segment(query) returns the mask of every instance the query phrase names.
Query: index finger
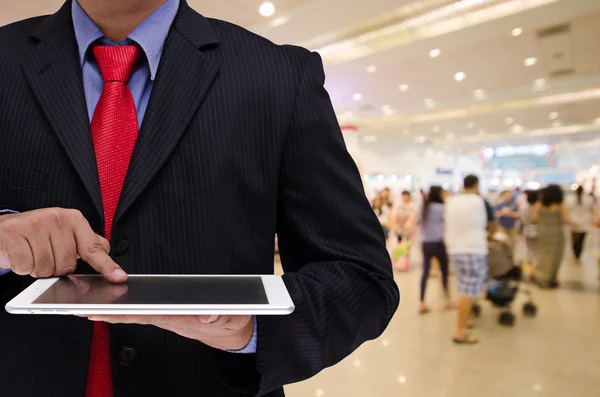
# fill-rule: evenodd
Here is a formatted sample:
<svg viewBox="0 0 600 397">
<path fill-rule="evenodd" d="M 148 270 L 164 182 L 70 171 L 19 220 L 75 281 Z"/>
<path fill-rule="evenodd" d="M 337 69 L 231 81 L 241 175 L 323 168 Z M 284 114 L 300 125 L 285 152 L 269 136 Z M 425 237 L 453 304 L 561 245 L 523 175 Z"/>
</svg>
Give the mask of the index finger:
<svg viewBox="0 0 600 397">
<path fill-rule="evenodd" d="M 77 248 L 77 252 L 80 257 L 94 269 L 104 276 L 109 281 L 115 283 L 124 283 L 127 279 L 127 275 L 119 265 L 112 260 L 108 253 L 110 249 L 109 243 L 104 239 L 93 231 L 85 219 L 83 222 L 78 222 L 74 227 L 74 234 Z"/>
</svg>

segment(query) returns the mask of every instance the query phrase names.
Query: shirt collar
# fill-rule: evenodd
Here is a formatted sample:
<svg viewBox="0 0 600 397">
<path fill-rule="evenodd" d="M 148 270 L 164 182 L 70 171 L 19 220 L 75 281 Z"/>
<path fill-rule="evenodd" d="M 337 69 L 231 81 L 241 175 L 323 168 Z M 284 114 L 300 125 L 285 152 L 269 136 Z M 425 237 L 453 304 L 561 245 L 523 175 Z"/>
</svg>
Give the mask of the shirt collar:
<svg viewBox="0 0 600 397">
<path fill-rule="evenodd" d="M 130 33 L 127 39 L 123 42 L 116 44 L 105 38 L 103 33 L 79 5 L 77 0 L 72 1 L 72 16 L 75 34 L 76 39 L 79 51 L 80 62 L 83 67 L 88 49 L 96 41 L 104 38 L 105 44 L 112 45 L 121 45 L 126 44 L 132 41 L 138 44 L 144 52 L 148 61 L 151 80 L 155 79 L 166 38 L 177 13 L 179 6 L 180 0 L 167 0 L 156 10 Z"/>
</svg>

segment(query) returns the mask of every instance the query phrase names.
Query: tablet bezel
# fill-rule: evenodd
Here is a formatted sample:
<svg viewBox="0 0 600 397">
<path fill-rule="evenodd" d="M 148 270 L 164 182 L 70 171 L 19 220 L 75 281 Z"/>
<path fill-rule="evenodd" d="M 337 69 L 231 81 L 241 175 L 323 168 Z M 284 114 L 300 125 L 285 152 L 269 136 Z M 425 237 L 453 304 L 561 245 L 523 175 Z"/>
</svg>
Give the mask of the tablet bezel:
<svg viewBox="0 0 600 397">
<path fill-rule="evenodd" d="M 282 278 L 274 275 L 130 275 L 129 277 L 139 278 L 150 277 L 251 277 L 260 277 L 268 299 L 269 304 L 238 304 L 216 305 L 149 304 L 137 305 L 113 304 L 32 304 L 35 300 L 56 282 L 59 278 L 41 279 L 36 281 L 13 299 L 5 305 L 7 313 L 16 314 L 107 315 L 227 315 L 285 315 L 293 312 L 294 306 Z"/>
</svg>

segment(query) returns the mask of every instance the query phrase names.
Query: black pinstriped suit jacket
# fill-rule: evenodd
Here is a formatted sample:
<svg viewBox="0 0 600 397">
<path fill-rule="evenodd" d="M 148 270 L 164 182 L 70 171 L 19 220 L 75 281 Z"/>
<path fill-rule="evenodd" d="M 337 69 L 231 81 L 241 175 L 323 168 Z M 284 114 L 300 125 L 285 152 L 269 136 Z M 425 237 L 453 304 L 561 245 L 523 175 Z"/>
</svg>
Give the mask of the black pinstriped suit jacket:
<svg viewBox="0 0 600 397">
<path fill-rule="evenodd" d="M 275 45 L 232 24 L 203 18 L 183 1 L 167 40 L 113 226 L 113 256 L 128 273 L 211 274 L 219 273 L 272 274 L 274 234 L 278 232 L 286 284 L 298 308 L 292 316 L 258 318 L 258 349 L 255 355 L 239 355 L 222 352 L 149 326 L 110 326 L 115 397 L 186 397 L 283 396 L 282 385 L 302 380 L 339 361 L 362 343 L 381 334 L 400 302 L 381 229 L 364 195 L 359 174 L 345 146 L 323 82 L 325 77 L 319 56 L 297 47 Z M 68 3 L 55 15 L 23 21 L 0 29 L 0 207 L 23 211 L 56 206 L 80 209 L 97 232 L 103 230 L 101 197 L 71 18 Z M 46 316 L 12 316 L 0 310 L 0 396 L 5 397 L 83 397 L 92 325 L 85 319 Z M 0 302 L 1 306 L 33 281 L 10 274 L 0 278 Z M 137 359 L 123 366 L 118 353 L 126 345 L 136 350 Z M 80 273 L 90 269 L 81 263 Z"/>
</svg>

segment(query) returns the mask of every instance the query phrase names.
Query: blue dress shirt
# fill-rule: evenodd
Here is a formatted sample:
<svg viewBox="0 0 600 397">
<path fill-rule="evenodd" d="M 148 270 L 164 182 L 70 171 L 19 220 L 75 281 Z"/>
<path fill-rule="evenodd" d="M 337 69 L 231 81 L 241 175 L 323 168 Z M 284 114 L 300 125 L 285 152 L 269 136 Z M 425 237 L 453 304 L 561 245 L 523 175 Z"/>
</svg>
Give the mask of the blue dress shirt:
<svg viewBox="0 0 600 397">
<path fill-rule="evenodd" d="M 137 111 L 138 127 L 141 128 L 153 85 L 158 69 L 165 41 L 178 10 L 180 0 L 168 0 L 156 10 L 131 32 L 125 40 L 119 43 L 115 43 L 105 37 L 103 33 L 75 0 L 72 4 L 72 17 L 82 70 L 83 84 L 89 119 L 91 123 L 95 109 L 103 90 L 104 82 L 99 68 L 91 53 L 90 47 L 94 44 L 111 45 L 138 45 L 143 51 L 145 57 L 141 57 L 127 84 L 132 94 Z M 248 345 L 244 349 L 232 352 L 237 353 L 255 353 L 257 346 L 257 330 L 256 317 L 254 317 L 254 327 L 252 337 Z M 9 271 L 0 270 L 0 277 Z M 0 214 L 7 212 L 14 212 L 7 210 L 0 210 Z"/>
</svg>

